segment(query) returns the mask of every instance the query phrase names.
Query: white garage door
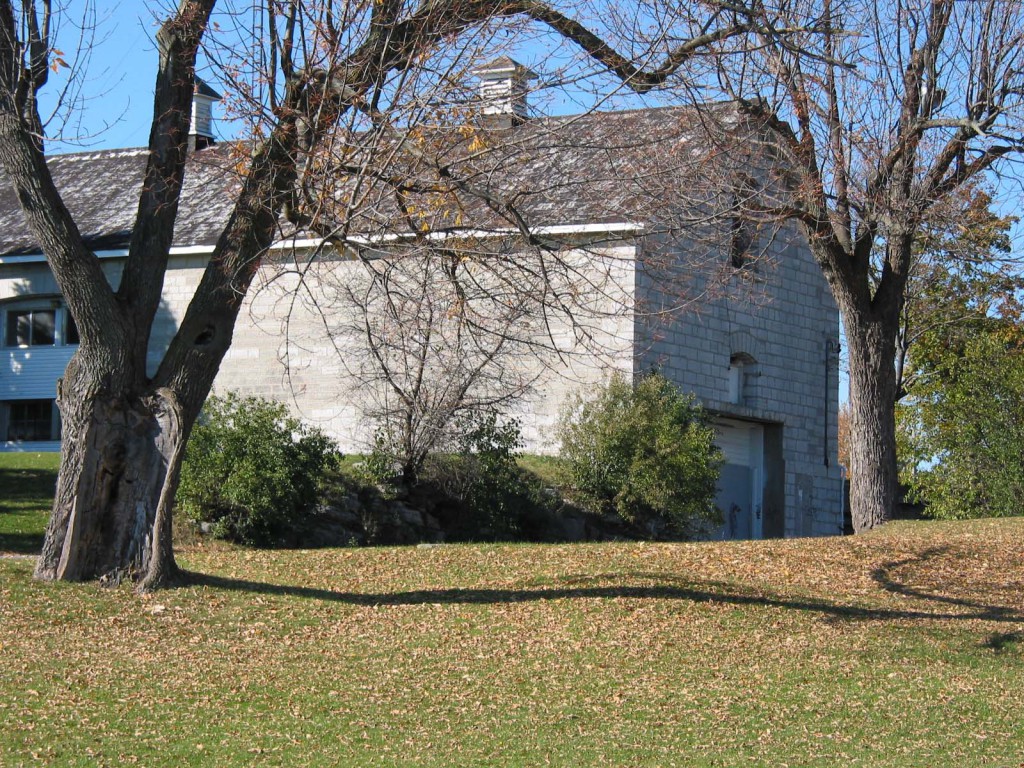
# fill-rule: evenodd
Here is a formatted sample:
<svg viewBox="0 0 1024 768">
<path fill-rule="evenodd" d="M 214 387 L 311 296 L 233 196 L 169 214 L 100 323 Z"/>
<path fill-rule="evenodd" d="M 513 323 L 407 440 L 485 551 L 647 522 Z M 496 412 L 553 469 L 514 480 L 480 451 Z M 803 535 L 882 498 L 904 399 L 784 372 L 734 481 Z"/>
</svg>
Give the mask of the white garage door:
<svg viewBox="0 0 1024 768">
<path fill-rule="evenodd" d="M 725 462 L 721 473 L 716 501 L 723 514 L 724 521 L 720 537 L 728 539 L 760 539 L 763 535 L 762 502 L 764 481 L 763 470 L 763 426 L 754 423 L 723 419 L 715 423 L 717 435 L 716 443 L 723 450 Z"/>
</svg>

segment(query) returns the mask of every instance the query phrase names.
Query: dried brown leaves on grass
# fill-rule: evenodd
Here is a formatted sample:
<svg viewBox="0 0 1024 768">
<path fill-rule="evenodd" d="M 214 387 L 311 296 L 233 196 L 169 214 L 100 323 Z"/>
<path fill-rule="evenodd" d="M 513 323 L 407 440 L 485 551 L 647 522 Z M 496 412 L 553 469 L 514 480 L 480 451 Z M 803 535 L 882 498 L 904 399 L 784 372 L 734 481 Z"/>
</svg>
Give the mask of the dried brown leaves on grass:
<svg viewBox="0 0 1024 768">
<path fill-rule="evenodd" d="M 0 561 L 0 761 L 95 764 L 135 760 L 148 764 L 539 765 L 737 765 L 744 764 L 981 765 L 1022 760 L 1024 571 L 1018 558 L 1024 520 L 897 524 L 859 538 L 713 544 L 629 544 L 558 546 L 476 546 L 277 552 L 198 546 L 181 558 L 199 576 L 197 585 L 151 596 L 32 583 L 27 563 Z"/>
</svg>

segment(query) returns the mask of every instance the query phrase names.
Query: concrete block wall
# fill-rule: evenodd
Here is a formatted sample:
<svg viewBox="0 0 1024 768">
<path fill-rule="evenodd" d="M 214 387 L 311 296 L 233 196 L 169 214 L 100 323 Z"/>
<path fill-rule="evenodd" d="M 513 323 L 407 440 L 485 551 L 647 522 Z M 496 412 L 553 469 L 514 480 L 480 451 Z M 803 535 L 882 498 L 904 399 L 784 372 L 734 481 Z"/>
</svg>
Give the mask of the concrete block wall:
<svg viewBox="0 0 1024 768">
<path fill-rule="evenodd" d="M 575 302 L 572 313 L 547 312 L 543 331 L 548 351 L 516 360 L 519 375 L 533 383 L 512 411 L 521 420 L 528 451 L 557 452 L 555 428 L 561 410 L 576 394 L 587 394 L 617 371 L 629 376 L 656 367 L 721 415 L 782 426 L 786 535 L 828 535 L 841 530 L 841 482 L 836 458 L 838 363 L 834 354 L 826 365 L 826 340 L 838 338 L 838 314 L 818 268 L 796 232 L 783 229 L 766 247 L 756 266 L 730 273 L 721 260 L 688 257 L 701 251 L 684 243 L 658 243 L 675 249 L 682 277 L 698 300 L 680 312 L 654 322 L 647 313 L 681 297 L 662 278 L 636 268 L 637 243 L 583 247 L 568 254 L 559 290 Z M 358 261 L 329 261 L 307 280 L 266 268 L 254 286 L 240 315 L 233 341 L 214 386 L 214 392 L 238 391 L 283 400 L 301 418 L 323 427 L 347 451 L 366 451 L 374 434 L 367 404 L 382 394 L 367 387 L 358 338 L 337 331 L 354 320 L 351 310 L 340 306 L 331 285 L 356 283 L 366 278 Z M 151 342 L 150 368 L 154 371 L 202 277 L 205 256 L 174 256 L 168 272 Z M 0 268 L 0 300 L 25 295 L 57 295 L 57 286 L 44 263 Z M 728 402 L 730 355 L 743 352 L 758 362 L 744 404 Z M 118 259 L 103 263 L 115 286 L 121 273 Z M 52 396 L 53 376 L 49 375 L 47 392 L 38 397 Z"/>
<path fill-rule="evenodd" d="M 755 263 L 740 269 L 733 268 L 725 255 L 717 266 L 703 259 L 693 269 L 704 270 L 692 286 L 703 299 L 668 319 L 637 318 L 638 370 L 658 368 L 681 387 L 696 394 L 709 410 L 723 416 L 782 426 L 785 511 L 784 531 L 786 536 L 833 535 L 842 531 L 841 477 L 837 459 L 838 409 L 838 356 L 828 342 L 839 340 L 839 314 L 821 273 L 797 230 L 787 226 L 763 244 Z M 730 357 L 741 352 L 757 361 L 742 403 L 731 402 L 729 389 Z M 650 307 L 661 304 L 662 282 L 641 271 L 637 293 Z M 686 243 L 678 245 L 680 262 L 687 264 L 689 250 Z"/>
<path fill-rule="evenodd" d="M 359 333 L 350 332 L 361 327 L 361 310 L 347 303 L 339 286 L 365 286 L 368 275 L 357 261 L 335 260 L 320 263 L 303 276 L 266 267 L 253 286 L 236 325 L 233 341 L 213 387 L 216 394 L 232 390 L 282 400 L 298 416 L 326 430 L 346 452 L 364 452 L 371 447 L 376 424 L 371 415 L 376 403 L 389 394 L 380 384 L 367 383 L 376 373 Z M 585 393 L 617 372 L 632 376 L 635 319 L 632 307 L 636 244 L 627 244 L 584 246 L 560 255 L 565 267 L 556 282 L 564 300 L 583 283 L 600 289 L 572 299 L 571 313 L 548 307 L 541 321 L 539 310 L 531 321 L 540 346 L 508 363 L 520 379 L 531 384 L 512 407 L 510 414 L 520 420 L 527 451 L 550 454 L 557 451 L 555 428 L 562 409 L 577 393 Z M 164 302 L 154 330 L 153 351 L 164 349 L 202 276 L 202 260 L 192 257 L 174 259 L 165 281 Z"/>
</svg>

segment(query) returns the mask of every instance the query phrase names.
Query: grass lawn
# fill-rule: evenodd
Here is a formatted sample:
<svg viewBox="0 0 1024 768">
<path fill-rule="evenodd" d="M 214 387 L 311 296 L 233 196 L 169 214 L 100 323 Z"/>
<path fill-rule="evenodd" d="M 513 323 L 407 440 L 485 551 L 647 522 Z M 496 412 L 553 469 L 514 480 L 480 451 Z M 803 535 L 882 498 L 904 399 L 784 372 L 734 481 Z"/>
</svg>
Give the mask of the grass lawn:
<svg viewBox="0 0 1024 768">
<path fill-rule="evenodd" d="M 1019 766 L 1024 764 L 1024 519 L 959 523 L 896 523 L 857 538 L 699 544 L 483 545 L 263 552 L 208 544 L 181 549 L 178 562 L 197 575 L 194 585 L 145 597 L 124 588 L 34 583 L 29 558 L 0 558 L 0 766 L 24 765 L 659 766 Z"/>
<path fill-rule="evenodd" d="M 0 453 L 0 552 L 30 553 L 35 554 L 40 550 L 54 493 L 59 461 L 59 453 Z"/>
</svg>

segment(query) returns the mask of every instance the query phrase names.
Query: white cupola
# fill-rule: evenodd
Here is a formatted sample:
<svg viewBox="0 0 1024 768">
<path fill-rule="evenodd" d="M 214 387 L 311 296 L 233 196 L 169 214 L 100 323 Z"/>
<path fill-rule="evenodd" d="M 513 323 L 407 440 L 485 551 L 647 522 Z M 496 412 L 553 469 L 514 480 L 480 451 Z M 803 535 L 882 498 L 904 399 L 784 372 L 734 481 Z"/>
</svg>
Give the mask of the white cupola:
<svg viewBox="0 0 1024 768">
<path fill-rule="evenodd" d="M 480 80 L 480 99 L 484 116 L 504 127 L 520 124 L 527 119 L 527 97 L 529 80 L 538 78 L 535 73 L 507 56 L 503 56 L 472 71 Z"/>
<path fill-rule="evenodd" d="M 213 124 L 212 105 L 223 98 L 201 79 L 196 76 L 193 96 L 191 122 L 189 132 L 189 147 L 193 150 L 200 150 L 215 143 L 215 137 L 213 131 Z"/>
</svg>

